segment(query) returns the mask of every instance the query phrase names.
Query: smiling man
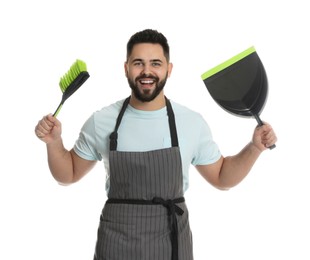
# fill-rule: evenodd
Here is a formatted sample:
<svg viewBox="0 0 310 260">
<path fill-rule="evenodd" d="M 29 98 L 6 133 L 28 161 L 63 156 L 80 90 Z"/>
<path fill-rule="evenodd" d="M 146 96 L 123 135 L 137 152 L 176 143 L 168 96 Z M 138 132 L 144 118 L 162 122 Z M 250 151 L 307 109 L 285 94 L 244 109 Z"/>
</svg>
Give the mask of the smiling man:
<svg viewBox="0 0 310 260">
<path fill-rule="evenodd" d="M 173 68 L 169 55 L 169 45 L 164 35 L 155 30 L 147 29 L 134 34 L 127 43 L 127 56 L 124 66 L 129 85 L 132 91 L 130 96 L 114 103 L 92 114 L 82 127 L 79 138 L 71 150 L 65 149 L 61 136 L 61 122 L 51 115 L 44 116 L 35 127 L 35 134 L 46 144 L 50 170 L 55 179 L 62 184 L 69 184 L 78 181 L 93 168 L 97 161 L 104 161 L 107 176 L 105 185 L 108 198 L 101 213 L 94 260 L 193 260 L 193 247 L 187 207 L 183 196 L 189 186 L 189 166 L 194 165 L 202 176 L 212 185 L 219 189 L 229 189 L 244 179 L 261 153 L 276 142 L 277 138 L 271 126 L 267 123 L 255 129 L 251 140 L 237 155 L 223 157 L 214 141 L 208 125 L 200 114 L 170 100 L 164 94 L 164 87 L 171 74 Z"/>
<path fill-rule="evenodd" d="M 127 61 L 125 64 L 125 70 L 129 85 L 133 92 L 135 98 L 142 102 L 148 102 L 152 101 L 160 95 L 164 95 L 162 91 L 166 83 L 167 79 L 170 75 L 172 68 L 172 63 L 169 63 L 169 54 L 164 52 L 162 47 L 158 44 L 148 43 L 139 43 L 132 47 L 131 56 L 127 56 Z"/>
</svg>

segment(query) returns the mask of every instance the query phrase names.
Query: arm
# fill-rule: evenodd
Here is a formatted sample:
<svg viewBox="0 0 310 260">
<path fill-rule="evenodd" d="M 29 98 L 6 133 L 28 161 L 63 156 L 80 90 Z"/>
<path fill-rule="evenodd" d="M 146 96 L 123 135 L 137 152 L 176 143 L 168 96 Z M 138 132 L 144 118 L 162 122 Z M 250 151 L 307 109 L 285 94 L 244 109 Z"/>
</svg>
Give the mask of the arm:
<svg viewBox="0 0 310 260">
<path fill-rule="evenodd" d="M 200 174 L 210 183 L 214 186 L 220 189 L 228 189 L 236 185 L 242 181 L 247 175 L 258 158 L 262 152 L 272 145 L 278 140 L 271 126 L 267 124 L 262 125 L 264 126 L 257 127 L 254 131 L 253 137 L 251 142 L 244 147 L 239 153 L 233 156 L 221 157 L 216 163 L 209 165 L 197 165 L 196 167 Z"/>
<path fill-rule="evenodd" d="M 96 161 L 90 161 L 83 159 L 76 154 L 73 150 L 68 151 L 64 146 L 61 136 L 61 124 L 59 120 L 51 115 L 47 115 L 40 120 L 35 128 L 35 133 L 39 139 L 46 143 L 49 167 L 52 174 L 55 179 L 61 184 L 70 184 L 78 181 L 91 170 L 96 163 Z"/>
</svg>

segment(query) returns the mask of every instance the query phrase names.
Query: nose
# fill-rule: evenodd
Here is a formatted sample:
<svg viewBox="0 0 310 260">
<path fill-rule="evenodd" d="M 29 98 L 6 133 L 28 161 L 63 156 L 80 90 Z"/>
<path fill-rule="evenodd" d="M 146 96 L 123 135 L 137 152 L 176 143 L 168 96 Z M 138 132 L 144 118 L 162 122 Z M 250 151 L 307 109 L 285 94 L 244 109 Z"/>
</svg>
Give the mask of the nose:
<svg viewBox="0 0 310 260">
<path fill-rule="evenodd" d="M 143 74 L 147 75 L 151 74 L 151 66 L 148 64 L 144 64 L 143 69 L 141 72 L 141 74 Z"/>
</svg>

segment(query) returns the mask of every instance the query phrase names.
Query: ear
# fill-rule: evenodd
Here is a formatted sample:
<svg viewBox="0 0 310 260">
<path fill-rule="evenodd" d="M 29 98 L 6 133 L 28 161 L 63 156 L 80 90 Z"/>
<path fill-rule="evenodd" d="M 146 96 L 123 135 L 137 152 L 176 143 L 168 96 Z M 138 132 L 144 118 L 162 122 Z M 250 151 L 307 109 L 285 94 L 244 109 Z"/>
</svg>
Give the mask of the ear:
<svg viewBox="0 0 310 260">
<path fill-rule="evenodd" d="M 173 65 L 174 64 L 170 63 L 168 65 L 168 77 L 170 77 L 173 67 Z"/>
<path fill-rule="evenodd" d="M 124 62 L 124 67 L 125 75 L 128 79 L 128 63 L 126 62 Z"/>
</svg>

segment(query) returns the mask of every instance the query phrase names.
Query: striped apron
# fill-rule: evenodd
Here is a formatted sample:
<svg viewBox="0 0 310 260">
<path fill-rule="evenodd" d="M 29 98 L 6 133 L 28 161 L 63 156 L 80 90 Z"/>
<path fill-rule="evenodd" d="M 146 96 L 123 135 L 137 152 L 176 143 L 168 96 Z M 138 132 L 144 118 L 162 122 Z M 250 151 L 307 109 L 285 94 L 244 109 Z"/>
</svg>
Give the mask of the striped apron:
<svg viewBox="0 0 310 260">
<path fill-rule="evenodd" d="M 94 260 L 193 260 L 191 232 L 188 219 L 188 212 L 183 195 L 183 180 L 181 159 L 174 116 L 170 101 L 166 98 L 168 118 L 172 143 L 172 147 L 168 148 L 144 152 L 125 152 L 117 151 L 117 131 L 130 98 L 129 96 L 125 101 L 116 122 L 115 130 L 110 137 L 110 151 L 109 155 L 110 169 L 110 187 L 107 200 L 101 214 L 96 246 Z"/>
</svg>

